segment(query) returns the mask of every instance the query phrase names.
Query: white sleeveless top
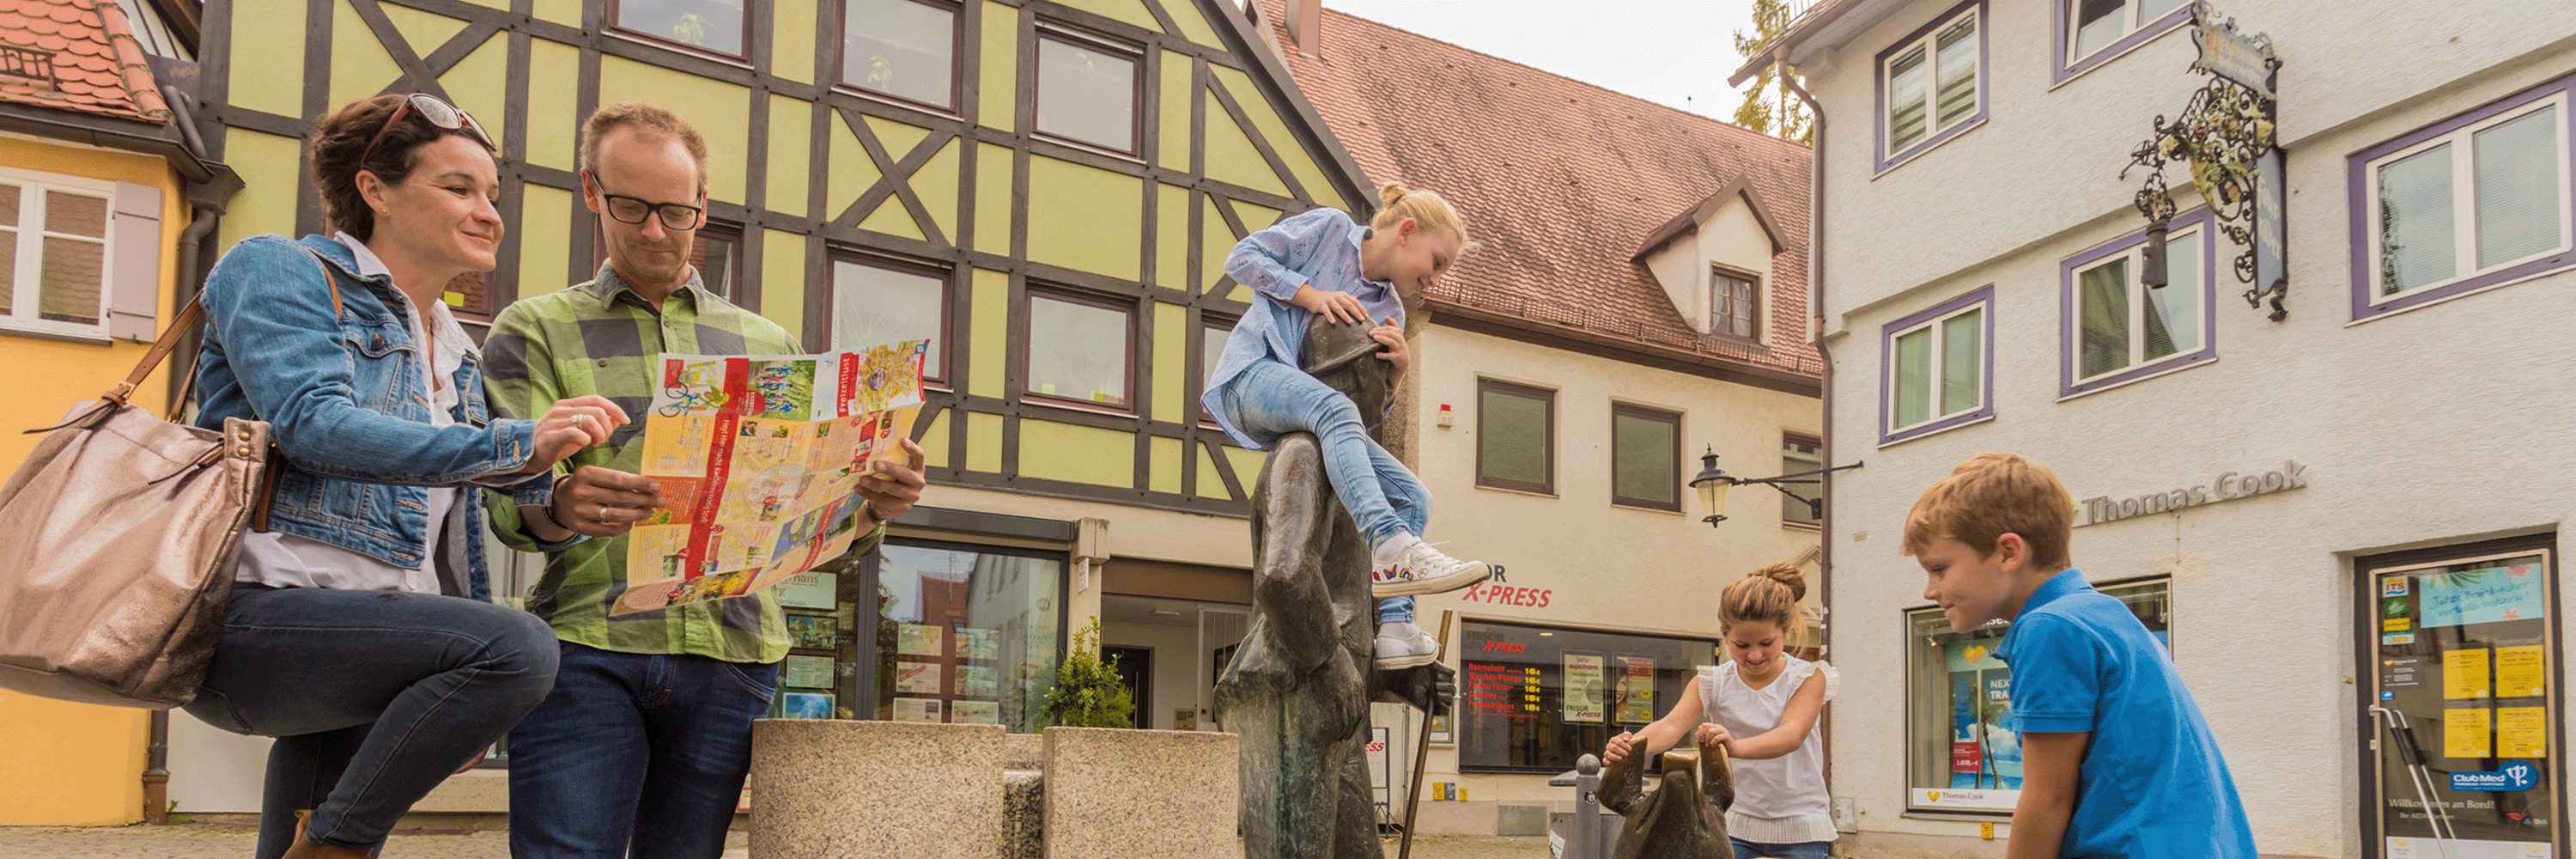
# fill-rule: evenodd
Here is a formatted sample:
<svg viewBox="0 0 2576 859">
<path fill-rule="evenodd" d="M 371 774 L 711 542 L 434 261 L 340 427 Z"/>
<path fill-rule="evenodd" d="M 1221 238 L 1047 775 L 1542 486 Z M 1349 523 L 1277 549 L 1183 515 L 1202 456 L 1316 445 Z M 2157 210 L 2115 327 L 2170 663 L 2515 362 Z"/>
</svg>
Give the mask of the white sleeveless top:
<svg viewBox="0 0 2576 859">
<path fill-rule="evenodd" d="M 1823 777 L 1823 754 L 1818 723 L 1799 746 L 1780 757 L 1766 760 L 1731 759 L 1736 795 L 1726 817 L 1729 836 L 1753 843 L 1783 844 L 1831 841 L 1838 837 L 1830 814 L 1830 794 Z M 1807 661 L 1783 654 L 1785 664 L 1778 678 L 1760 690 L 1752 689 L 1738 676 L 1735 662 L 1699 668 L 1704 718 L 1727 729 L 1733 736 L 1749 739 L 1779 725 L 1787 703 L 1813 673 L 1824 673 L 1828 701 L 1837 693 L 1838 675 L 1829 664 Z"/>
</svg>

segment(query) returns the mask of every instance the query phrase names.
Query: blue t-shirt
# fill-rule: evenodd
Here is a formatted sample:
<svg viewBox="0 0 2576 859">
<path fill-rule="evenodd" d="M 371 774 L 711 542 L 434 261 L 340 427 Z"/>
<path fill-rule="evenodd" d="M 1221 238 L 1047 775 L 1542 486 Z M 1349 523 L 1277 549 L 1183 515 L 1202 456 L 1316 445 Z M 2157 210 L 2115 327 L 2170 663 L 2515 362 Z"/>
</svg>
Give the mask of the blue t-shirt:
<svg viewBox="0 0 2576 859">
<path fill-rule="evenodd" d="M 1996 651 L 2011 669 L 2011 707 L 2020 732 L 2090 732 L 2073 811 L 2058 855 L 2065 857 L 2129 857 L 2133 859 L 2258 859 L 2247 818 L 2225 762 L 2204 718 L 2161 643 L 2120 601 L 2094 590 L 2078 570 L 2069 569 L 2050 579 L 2030 596 Z"/>
</svg>

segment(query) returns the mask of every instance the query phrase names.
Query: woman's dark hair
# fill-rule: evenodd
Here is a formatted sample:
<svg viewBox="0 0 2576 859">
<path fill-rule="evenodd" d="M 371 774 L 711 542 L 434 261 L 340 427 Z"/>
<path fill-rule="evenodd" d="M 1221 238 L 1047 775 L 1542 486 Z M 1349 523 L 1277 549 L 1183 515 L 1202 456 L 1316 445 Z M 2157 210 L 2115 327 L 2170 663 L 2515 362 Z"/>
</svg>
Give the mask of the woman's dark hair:
<svg viewBox="0 0 2576 859">
<path fill-rule="evenodd" d="M 470 131 L 440 129 L 413 113 L 389 129 L 386 121 L 406 103 L 407 95 L 387 94 L 352 102 L 324 117 L 317 126 L 312 141 L 313 180 L 320 191 L 328 228 L 347 232 L 362 241 L 371 239 L 376 213 L 367 203 L 355 180 L 361 170 L 375 173 L 387 185 L 401 184 L 411 172 L 416 148 L 445 136 L 458 135 L 482 144 Z M 366 149 L 381 129 L 384 133 L 371 152 Z"/>
</svg>

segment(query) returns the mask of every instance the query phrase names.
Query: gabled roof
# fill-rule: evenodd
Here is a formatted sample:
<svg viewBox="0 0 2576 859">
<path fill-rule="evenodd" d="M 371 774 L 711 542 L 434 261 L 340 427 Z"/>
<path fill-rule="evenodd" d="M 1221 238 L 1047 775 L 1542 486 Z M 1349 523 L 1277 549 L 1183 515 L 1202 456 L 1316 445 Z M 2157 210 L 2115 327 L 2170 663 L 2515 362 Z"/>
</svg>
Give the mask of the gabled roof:
<svg viewBox="0 0 2576 859">
<path fill-rule="evenodd" d="M 1283 23 L 1284 0 L 1262 0 L 1265 20 L 1300 88 L 1371 180 L 1437 190 L 1460 209 L 1481 249 L 1466 255 L 1429 298 L 1433 317 L 1443 324 L 1466 322 L 1531 338 L 1811 392 L 1823 365 L 1807 341 L 1806 258 L 1810 153 L 1803 146 L 1330 9 L 1323 10 L 1319 57 L 1293 47 Z M 1772 335 L 1762 347 L 1700 333 L 1678 315 L 1669 297 L 1634 252 L 1678 216 L 1689 216 L 1728 186 L 1752 189 L 1778 244 L 1767 310 Z"/>
<path fill-rule="evenodd" d="M 1788 246 L 1783 233 L 1774 223 L 1757 187 L 1746 178 L 1740 177 L 1691 209 L 1677 216 L 1649 235 L 1631 260 L 1642 262 L 1675 238 L 1694 231 L 1720 210 L 1730 198 L 1741 196 L 1769 238 L 1774 254 L 1782 253 Z"/>
<path fill-rule="evenodd" d="M 0 0 L 0 102 L 18 103 L 155 124 L 162 124 L 170 115 L 124 12 L 114 0 Z"/>
</svg>

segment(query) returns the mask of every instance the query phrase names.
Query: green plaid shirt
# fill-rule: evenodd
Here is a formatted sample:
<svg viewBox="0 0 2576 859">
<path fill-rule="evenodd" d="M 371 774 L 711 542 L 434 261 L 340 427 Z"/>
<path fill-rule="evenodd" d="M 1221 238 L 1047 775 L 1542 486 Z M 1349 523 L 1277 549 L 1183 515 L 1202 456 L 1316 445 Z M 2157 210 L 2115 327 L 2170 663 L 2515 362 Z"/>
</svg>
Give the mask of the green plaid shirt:
<svg viewBox="0 0 2576 859">
<path fill-rule="evenodd" d="M 608 444 L 585 448 L 554 468 L 559 475 L 579 466 L 599 466 L 637 474 L 641 467 L 641 433 L 654 395 L 661 354 L 797 354 L 803 350 L 781 326 L 708 292 L 696 274 L 656 308 L 639 296 L 604 263 L 594 281 L 518 301 L 499 313 L 483 346 L 485 378 L 491 407 L 497 416 L 534 418 L 561 399 L 595 393 L 618 403 L 634 421 L 615 430 Z M 511 548 L 548 553 L 546 572 L 526 597 L 526 609 L 549 622 L 560 639 L 610 651 L 655 654 L 694 654 L 732 662 L 775 663 L 787 656 L 791 641 L 775 591 L 611 618 L 608 609 L 625 588 L 626 538 L 583 539 L 561 544 L 544 543 L 527 530 L 518 507 L 548 504 L 553 480 L 538 480 L 516 494 L 487 492 L 495 531 Z M 883 529 L 860 540 L 853 551 L 870 551 Z"/>
</svg>

